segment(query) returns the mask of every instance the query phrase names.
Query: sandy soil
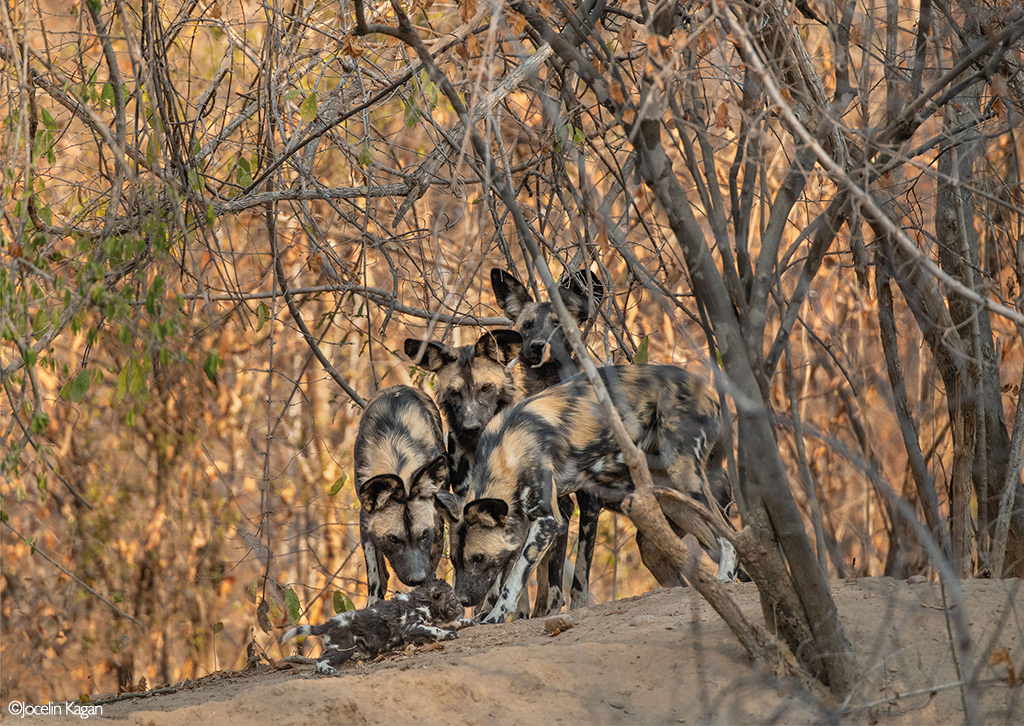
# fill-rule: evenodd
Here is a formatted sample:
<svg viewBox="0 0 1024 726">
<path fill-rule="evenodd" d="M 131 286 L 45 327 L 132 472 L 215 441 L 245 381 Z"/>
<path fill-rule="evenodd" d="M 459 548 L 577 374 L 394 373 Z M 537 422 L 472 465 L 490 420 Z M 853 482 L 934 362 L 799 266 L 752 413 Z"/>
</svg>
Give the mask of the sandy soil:
<svg viewBox="0 0 1024 726">
<path fill-rule="evenodd" d="M 574 627 L 551 636 L 540 620 L 466 629 L 459 640 L 410 650 L 371 664 L 347 664 L 338 677 L 320 677 L 309 667 L 214 675 L 173 693 L 104 704 L 101 723 L 143 726 L 197 726 L 201 724 L 315 724 L 660 723 L 962 723 L 964 690 L 958 686 L 941 590 L 936 583 L 911 584 L 882 578 L 833 582 L 835 598 L 862 670 L 863 682 L 847 704 L 828 704 L 795 683 L 777 680 L 752 665 L 712 609 L 691 589 L 662 590 L 573 612 Z M 965 605 L 980 682 L 966 697 L 976 698 L 986 723 L 1024 723 L 1024 583 L 1019 580 L 996 581 L 974 580 L 965 583 Z M 731 587 L 737 600 L 750 617 L 759 617 L 758 597 L 752 584 Z M 42 724 L 62 721 L 54 718 L 13 718 L 4 713 L 4 723 Z"/>
</svg>

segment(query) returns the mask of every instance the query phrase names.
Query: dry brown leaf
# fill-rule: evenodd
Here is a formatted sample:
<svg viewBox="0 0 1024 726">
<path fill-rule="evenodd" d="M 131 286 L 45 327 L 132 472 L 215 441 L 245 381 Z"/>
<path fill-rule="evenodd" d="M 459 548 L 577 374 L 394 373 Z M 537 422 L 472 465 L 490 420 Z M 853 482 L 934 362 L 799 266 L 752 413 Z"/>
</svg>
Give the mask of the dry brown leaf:
<svg viewBox="0 0 1024 726">
<path fill-rule="evenodd" d="M 362 55 L 363 51 L 362 45 L 357 45 L 353 36 L 350 34 L 345 36 L 341 46 L 341 53 L 346 56 L 353 57 L 358 57 Z"/>
<path fill-rule="evenodd" d="M 477 0 L 462 0 L 459 3 L 460 16 L 463 22 L 468 23 L 476 14 L 477 4 Z"/>
<path fill-rule="evenodd" d="M 1018 681 L 1015 667 L 1010 656 L 1009 650 L 1005 647 L 1000 650 L 993 649 L 990 653 L 989 664 L 993 666 L 1004 664 L 1007 671 L 1006 679 L 1009 686 L 1013 687 L 1017 685 Z"/>
<path fill-rule="evenodd" d="M 513 31 L 517 35 L 522 34 L 528 24 L 525 17 L 516 12 L 510 12 L 507 19 Z"/>
<path fill-rule="evenodd" d="M 720 129 L 727 129 L 732 130 L 731 124 L 730 122 L 728 105 L 724 101 L 719 104 L 716 113 L 716 127 Z"/>
<path fill-rule="evenodd" d="M 625 98 L 621 84 L 617 80 L 612 80 L 609 84 L 609 94 L 614 101 L 618 104 L 624 104 Z"/>
<path fill-rule="evenodd" d="M 634 39 L 634 32 L 632 24 L 626 21 L 618 36 L 618 40 L 620 47 L 620 51 L 623 53 L 630 53 L 632 48 Z"/>
</svg>

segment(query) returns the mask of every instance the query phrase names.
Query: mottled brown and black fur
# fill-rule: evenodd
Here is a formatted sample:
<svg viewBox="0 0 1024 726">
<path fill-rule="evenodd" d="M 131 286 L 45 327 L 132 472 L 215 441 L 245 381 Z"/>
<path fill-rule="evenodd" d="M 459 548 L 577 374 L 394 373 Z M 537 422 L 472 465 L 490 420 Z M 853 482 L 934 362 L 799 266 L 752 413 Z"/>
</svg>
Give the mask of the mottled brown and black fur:
<svg viewBox="0 0 1024 726">
<path fill-rule="evenodd" d="M 437 374 L 436 399 L 449 427 L 449 452 L 452 464 L 451 489 L 456 496 L 464 497 L 468 487 L 468 478 L 473 462 L 479 436 L 494 416 L 513 402 L 515 395 L 514 378 L 506 366 L 519 354 L 521 337 L 514 330 L 496 330 L 482 334 L 475 344 L 453 348 L 438 342 L 406 339 L 404 346 L 406 354 L 425 368 Z"/>
<path fill-rule="evenodd" d="M 360 533 L 367 569 L 368 601 L 371 605 L 385 597 L 389 575 L 385 560 L 390 563 L 400 581 L 413 587 L 433 577 L 442 554 L 444 517 L 435 504 L 435 495 L 449 486 L 449 462 L 444 446 L 440 414 L 431 398 L 417 389 L 402 385 L 383 390 L 369 402 L 361 420 L 354 448 L 355 483 L 360 501 Z"/>
<path fill-rule="evenodd" d="M 459 638 L 455 629 L 437 626 L 452 623 L 460 624 L 463 611 L 448 584 L 435 579 L 386 601 L 380 601 L 363 609 L 338 614 L 325 623 L 316 626 L 302 625 L 289 630 L 282 639 L 282 644 L 297 636 L 318 636 L 324 648 L 316 664 L 317 671 L 329 675 L 335 674 L 338 667 L 352 657 L 372 658 L 408 644 L 417 644 Z"/>
<path fill-rule="evenodd" d="M 522 339 L 520 359 L 524 389 L 529 396 L 569 380 L 580 372 L 580 367 L 551 302 L 536 302 L 525 286 L 509 272 L 494 267 L 491 271 L 492 288 L 499 306 L 512 320 Z M 589 577 L 598 531 L 599 517 L 603 504 L 598 496 L 580 489 L 575 495 L 580 510 L 578 547 L 570 593 L 570 609 L 589 605 Z M 583 269 L 573 274 L 564 273 L 559 281 L 559 295 L 579 328 L 595 317 L 604 295 L 604 288 L 600 281 L 587 270 Z M 562 593 L 562 567 L 568 547 L 568 528 L 559 533 L 549 552 L 546 581 L 539 577 L 534 616 L 549 614 L 559 611 L 565 600 Z M 567 495 L 558 502 L 565 519 L 572 517 L 573 503 Z"/>
<path fill-rule="evenodd" d="M 492 421 L 480 439 L 473 475 L 462 518 L 453 529 L 452 548 L 456 595 L 464 605 L 475 605 L 485 599 L 482 622 L 502 622 L 512 610 L 533 569 L 566 524 L 557 504 L 558 497 L 585 488 L 598 492 L 607 506 L 616 507 L 634 488 L 608 421 L 588 381 L 582 375 L 510 407 Z M 717 440 L 721 424 L 718 398 L 708 385 L 677 367 L 652 365 L 604 367 L 598 370 L 634 442 L 646 454 L 656 485 L 670 486 L 708 503 L 705 469 L 713 442 Z M 708 533 L 695 533 L 714 559 L 723 554 L 721 579 L 732 579 L 731 553 Z M 663 504 L 670 521 L 683 519 L 671 506 Z"/>
</svg>

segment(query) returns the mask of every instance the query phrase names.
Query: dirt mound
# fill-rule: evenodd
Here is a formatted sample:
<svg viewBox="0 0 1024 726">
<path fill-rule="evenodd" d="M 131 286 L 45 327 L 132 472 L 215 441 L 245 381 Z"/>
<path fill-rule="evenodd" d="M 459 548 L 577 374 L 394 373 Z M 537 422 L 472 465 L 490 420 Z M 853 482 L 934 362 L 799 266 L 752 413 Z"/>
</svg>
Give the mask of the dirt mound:
<svg viewBox="0 0 1024 726">
<path fill-rule="evenodd" d="M 847 705 L 825 704 L 797 684 L 780 681 L 752 666 L 722 622 L 692 589 L 659 590 L 634 599 L 606 603 L 572 613 L 573 626 L 551 636 L 541 620 L 467 629 L 458 641 L 411 650 L 376 663 L 346 665 L 339 677 L 319 677 L 307 666 L 292 672 L 221 674 L 174 693 L 105 704 L 103 722 L 146 726 L 194 726 L 198 724 L 271 723 L 276 726 L 345 723 L 769 723 L 816 723 L 839 720 L 870 723 L 962 723 L 962 693 L 952 655 L 941 590 L 936 583 L 909 584 L 883 578 L 832 583 L 847 635 L 855 649 L 865 679 Z M 978 699 L 987 723 L 1024 722 L 1024 689 L 1015 677 L 1024 670 L 1024 587 L 1020 580 L 994 581 L 973 580 L 965 583 L 965 606 L 973 640 L 975 661 L 982 664 L 978 685 L 966 695 Z M 751 584 L 732 586 L 736 599 L 751 618 L 759 615 L 757 592 Z M 26 718 L 22 723 L 41 723 L 41 719 Z"/>
</svg>

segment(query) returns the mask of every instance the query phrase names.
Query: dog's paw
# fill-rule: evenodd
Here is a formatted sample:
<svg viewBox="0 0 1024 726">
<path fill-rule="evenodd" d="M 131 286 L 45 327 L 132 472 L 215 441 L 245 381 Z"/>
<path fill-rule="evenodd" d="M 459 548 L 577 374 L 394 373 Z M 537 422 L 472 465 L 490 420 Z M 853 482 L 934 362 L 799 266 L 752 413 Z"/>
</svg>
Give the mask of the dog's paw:
<svg viewBox="0 0 1024 726">
<path fill-rule="evenodd" d="M 440 639 L 446 641 L 451 640 L 458 639 L 460 636 L 458 632 L 454 630 L 448 630 Z"/>
<path fill-rule="evenodd" d="M 316 670 L 320 673 L 324 675 L 337 675 L 337 670 L 326 661 L 318 661 L 316 665 Z"/>
<path fill-rule="evenodd" d="M 484 616 L 479 621 L 480 624 L 499 624 L 505 622 L 506 617 L 496 612 L 492 611 Z"/>
</svg>

